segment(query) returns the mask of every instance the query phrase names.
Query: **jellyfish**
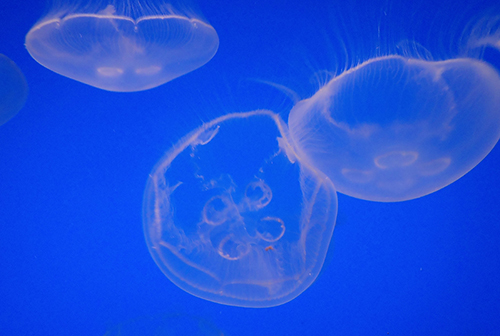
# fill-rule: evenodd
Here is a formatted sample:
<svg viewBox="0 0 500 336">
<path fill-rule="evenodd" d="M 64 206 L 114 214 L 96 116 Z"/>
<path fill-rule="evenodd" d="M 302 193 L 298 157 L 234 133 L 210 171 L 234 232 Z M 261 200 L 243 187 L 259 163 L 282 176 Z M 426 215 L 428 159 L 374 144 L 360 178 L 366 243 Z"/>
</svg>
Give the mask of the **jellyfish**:
<svg viewBox="0 0 500 336">
<path fill-rule="evenodd" d="M 104 90 L 124 92 L 142 91 L 156 87 L 203 66 L 214 56 L 218 48 L 218 36 L 214 28 L 193 13 L 183 12 L 168 5 L 147 0 L 133 1 L 119 1 L 111 0 L 107 2 L 92 0 L 89 4 L 69 5 L 59 5 L 52 9 L 34 25 L 26 35 L 25 44 L 30 55 L 43 66 L 61 75 Z"/>
<path fill-rule="evenodd" d="M 414 199 L 434 192 L 452 183 L 467 173 L 488 155 L 500 138 L 500 76 L 493 64 L 485 61 L 482 56 L 485 46 L 500 49 L 499 17 L 489 20 L 484 20 L 470 29 L 467 37 L 462 37 L 463 46 L 460 53 L 455 56 L 436 60 L 427 49 L 413 42 L 408 42 L 404 51 L 378 55 L 353 66 L 331 79 L 309 98 L 297 102 L 290 112 L 288 120 L 290 138 L 298 157 L 327 175 L 340 193 L 364 200 L 391 202 Z M 412 49 L 421 51 L 412 53 Z"/>
<path fill-rule="evenodd" d="M 138 335 L 148 336 L 161 335 L 173 335 L 220 336 L 225 335 L 223 331 L 209 319 L 204 318 L 193 315 L 175 312 L 147 316 L 143 316 L 124 321 L 107 329 L 105 336 L 115 336 Z"/>
<path fill-rule="evenodd" d="M 265 109 L 250 112 L 228 114 L 206 123 L 179 140 L 161 159 L 150 173 L 143 199 L 143 228 L 149 250 L 157 265 L 174 284 L 194 296 L 222 304 L 245 307 L 270 307 L 285 303 L 295 298 L 311 285 L 318 275 L 323 264 L 336 221 L 337 203 L 336 191 L 330 180 L 319 170 L 298 160 L 289 142 L 287 126 L 278 115 Z"/>
<path fill-rule="evenodd" d="M 24 105 L 27 97 L 28 87 L 24 75 L 14 62 L 4 55 L 0 53 L 0 125 L 4 124 L 16 115 Z"/>
</svg>

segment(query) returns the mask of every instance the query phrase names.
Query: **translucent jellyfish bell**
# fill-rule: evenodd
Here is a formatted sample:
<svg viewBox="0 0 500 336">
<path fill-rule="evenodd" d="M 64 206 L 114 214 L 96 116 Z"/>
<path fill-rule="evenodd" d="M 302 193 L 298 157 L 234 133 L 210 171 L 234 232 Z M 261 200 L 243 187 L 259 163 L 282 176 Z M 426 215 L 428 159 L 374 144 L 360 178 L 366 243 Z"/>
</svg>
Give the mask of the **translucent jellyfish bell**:
<svg viewBox="0 0 500 336">
<path fill-rule="evenodd" d="M 299 102 L 292 110 L 289 116 L 290 135 L 297 150 L 297 155 L 310 165 L 316 167 L 329 177 L 339 192 L 358 198 L 376 201 L 400 201 L 418 198 L 443 188 L 461 177 L 478 164 L 491 150 L 500 138 L 500 76 L 494 68 L 479 59 L 459 58 L 442 61 L 430 61 L 393 55 L 371 59 L 334 78 L 310 98 Z"/>
<path fill-rule="evenodd" d="M 158 163 L 151 173 L 144 193 L 143 214 L 144 232 L 151 255 L 165 275 L 180 288 L 200 298 L 223 304 L 247 307 L 267 307 L 279 305 L 291 300 L 308 288 L 317 277 L 323 264 L 335 224 L 337 209 L 336 193 L 331 181 L 320 172 L 297 161 L 288 142 L 286 126 L 277 115 L 267 110 L 223 116 L 205 124 L 182 138 Z"/>
<path fill-rule="evenodd" d="M 14 62 L 4 55 L 0 54 L 0 125 L 4 124 L 17 114 L 24 105 L 25 104 L 28 92 L 28 86 L 23 74 Z"/>
<path fill-rule="evenodd" d="M 93 1 L 96 5 L 91 4 L 76 6 L 57 6 L 32 27 L 26 36 L 26 47 L 30 54 L 38 63 L 59 74 L 104 90 L 127 92 L 145 90 L 156 87 L 196 69 L 208 62 L 217 51 L 219 40 L 216 32 L 211 25 L 191 15 L 183 14 L 164 4 L 151 3 L 152 1 L 142 0 L 138 1 L 110 1 L 106 7 L 99 1 Z"/>
</svg>

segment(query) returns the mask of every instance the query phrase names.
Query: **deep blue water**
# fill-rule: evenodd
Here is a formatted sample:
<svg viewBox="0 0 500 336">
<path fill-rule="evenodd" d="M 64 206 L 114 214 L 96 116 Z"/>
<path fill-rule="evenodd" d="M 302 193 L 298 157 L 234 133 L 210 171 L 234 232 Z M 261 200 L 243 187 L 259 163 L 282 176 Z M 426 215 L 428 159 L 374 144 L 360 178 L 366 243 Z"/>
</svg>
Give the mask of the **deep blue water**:
<svg viewBox="0 0 500 336">
<path fill-rule="evenodd" d="M 461 4 L 424 2 L 407 6 L 376 1 L 340 3 L 317 1 L 294 4 L 276 0 L 239 3 L 199 1 L 198 8 L 219 33 L 220 47 L 214 58 L 203 67 L 155 89 L 133 93 L 106 92 L 57 75 L 34 62 L 24 47 L 24 36 L 46 8 L 42 1 L 6 1 L 0 5 L 0 51 L 16 62 L 26 76 L 30 89 L 28 101 L 18 115 L 0 128 L 0 335 L 103 335 L 117 325 L 153 317 L 165 323 L 192 325 L 196 320 L 212 326 L 206 334 L 218 329 L 225 335 L 500 335 L 500 146 L 496 146 L 480 164 L 458 181 L 439 191 L 419 199 L 397 203 L 375 203 L 339 195 L 339 212 L 326 262 L 316 282 L 295 300 L 275 308 L 251 309 L 224 306 L 196 298 L 176 287 L 162 274 L 150 256 L 144 240 L 141 215 L 142 198 L 146 180 L 156 161 L 181 137 L 205 121 L 230 112 L 267 108 L 285 116 L 292 104 L 281 91 L 254 81 L 265 80 L 285 85 L 305 99 L 318 88 L 311 78 L 321 70 L 336 70 L 345 64 L 368 59 L 378 45 L 382 49 L 403 38 L 413 38 L 442 58 L 448 52 L 447 37 L 460 35 L 467 18 L 486 13 L 493 3 L 473 2 L 463 14 Z M 342 39 L 349 53 L 348 61 L 338 47 L 337 37 Z M 379 23 L 388 29 L 376 40 Z"/>
</svg>

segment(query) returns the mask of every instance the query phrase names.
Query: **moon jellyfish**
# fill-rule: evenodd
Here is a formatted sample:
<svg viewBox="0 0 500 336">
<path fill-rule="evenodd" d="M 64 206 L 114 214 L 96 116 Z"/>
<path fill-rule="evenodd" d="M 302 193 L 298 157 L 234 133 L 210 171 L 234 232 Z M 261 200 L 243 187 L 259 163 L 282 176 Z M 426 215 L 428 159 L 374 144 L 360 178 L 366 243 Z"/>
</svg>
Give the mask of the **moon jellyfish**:
<svg viewBox="0 0 500 336">
<path fill-rule="evenodd" d="M 286 126 L 279 116 L 269 111 L 259 111 L 229 114 L 207 123 L 185 136 L 166 153 L 150 174 L 144 194 L 143 213 L 144 232 L 149 250 L 157 265 L 174 284 L 192 295 L 221 304 L 248 307 L 270 307 L 288 302 L 308 288 L 316 278 L 323 264 L 335 224 L 337 209 L 337 199 L 333 184 L 323 173 L 299 160 L 290 146 Z"/>
<path fill-rule="evenodd" d="M 57 6 L 35 24 L 26 36 L 26 47 L 31 56 L 43 66 L 59 74 L 98 88 L 110 91 L 128 92 L 146 90 L 156 87 L 194 70 L 208 62 L 217 51 L 219 40 L 216 32 L 212 26 L 191 14 L 183 13 L 166 4 L 157 5 L 145 0 L 135 1 L 110 1 L 106 3 L 94 0 L 90 4 L 73 6 Z"/>
<path fill-rule="evenodd" d="M 146 336 L 156 336 L 160 335 L 177 336 L 181 335 L 204 336 L 222 336 L 226 334 L 221 330 L 210 320 L 196 316 L 180 313 L 165 313 L 157 315 L 149 316 L 144 316 L 128 320 L 120 323 L 110 328 L 108 328 L 104 336 L 135 336 L 139 335 Z"/>
<path fill-rule="evenodd" d="M 0 53 L 0 125 L 4 124 L 17 114 L 24 105 L 27 97 L 28 87 L 24 75 L 14 62 L 4 55 Z"/>
<path fill-rule="evenodd" d="M 352 68 L 332 79 L 310 98 L 298 102 L 290 112 L 289 121 L 290 136 L 299 156 L 310 165 L 324 172 L 332 181 L 339 192 L 361 199 L 376 201 L 401 201 L 417 198 L 434 192 L 454 182 L 473 168 L 490 152 L 500 138 L 500 78 L 498 72 L 490 65 L 482 60 L 467 57 L 436 61 L 397 55 L 389 55 L 371 59 Z"/>
</svg>

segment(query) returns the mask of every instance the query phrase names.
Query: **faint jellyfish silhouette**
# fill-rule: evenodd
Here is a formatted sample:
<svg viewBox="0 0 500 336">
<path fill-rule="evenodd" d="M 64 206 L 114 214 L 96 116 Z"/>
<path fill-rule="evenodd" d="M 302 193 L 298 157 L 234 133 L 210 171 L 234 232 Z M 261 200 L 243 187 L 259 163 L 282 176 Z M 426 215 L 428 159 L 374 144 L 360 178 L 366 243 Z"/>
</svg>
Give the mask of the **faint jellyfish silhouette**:
<svg viewBox="0 0 500 336">
<path fill-rule="evenodd" d="M 17 114 L 24 105 L 26 101 L 28 91 L 28 87 L 24 75 L 14 62 L 4 55 L 0 53 L 0 125 L 4 124 Z"/>
<path fill-rule="evenodd" d="M 153 316 L 146 316 L 129 320 L 121 323 L 112 327 L 107 330 L 104 336 L 156 336 L 160 335 L 177 336 L 193 335 L 194 336 L 222 336 L 226 334 L 212 322 L 204 318 L 187 314 L 179 313 L 169 313 Z"/>
<path fill-rule="evenodd" d="M 143 214 L 144 232 L 151 255 L 165 275 L 180 288 L 200 298 L 223 304 L 248 307 L 267 307 L 279 305 L 292 300 L 312 284 L 322 267 L 335 224 L 337 209 L 336 193 L 331 181 L 313 167 L 302 164 L 294 155 L 288 141 L 286 126 L 278 116 L 270 111 L 261 110 L 252 112 L 228 114 L 205 124 L 182 138 L 158 163 L 151 173 L 144 193 Z"/>
<path fill-rule="evenodd" d="M 154 88 L 196 69 L 208 62 L 216 53 L 219 41 L 217 34 L 213 27 L 191 13 L 183 13 L 169 5 L 146 0 L 134 1 L 112 1 L 104 2 L 92 0 L 88 5 L 57 6 L 51 10 L 33 26 L 26 36 L 26 46 L 29 53 L 38 63 L 59 74 L 104 90 L 126 92 L 139 91 Z"/>
<path fill-rule="evenodd" d="M 389 202 L 409 200 L 429 194 L 442 188 L 457 180 L 478 164 L 493 148 L 500 137 L 500 77 L 496 69 L 481 59 L 481 55 L 466 49 L 464 56 L 440 61 L 396 54 L 372 58 L 346 71 L 332 79 L 310 98 L 298 102 L 290 112 L 288 123 L 291 141 L 294 145 L 298 156 L 327 175 L 340 193 L 366 200 Z M 491 39 L 479 39 L 475 36 L 477 43 L 492 45 Z M 498 32 L 494 35 L 500 41 Z"/>
</svg>

